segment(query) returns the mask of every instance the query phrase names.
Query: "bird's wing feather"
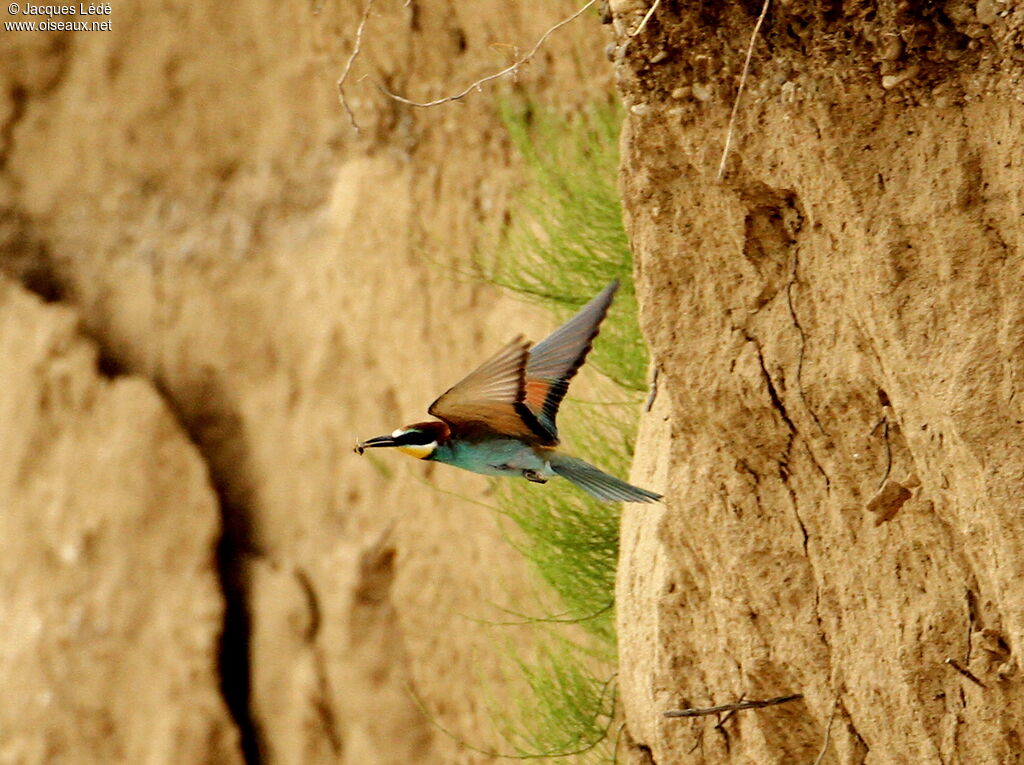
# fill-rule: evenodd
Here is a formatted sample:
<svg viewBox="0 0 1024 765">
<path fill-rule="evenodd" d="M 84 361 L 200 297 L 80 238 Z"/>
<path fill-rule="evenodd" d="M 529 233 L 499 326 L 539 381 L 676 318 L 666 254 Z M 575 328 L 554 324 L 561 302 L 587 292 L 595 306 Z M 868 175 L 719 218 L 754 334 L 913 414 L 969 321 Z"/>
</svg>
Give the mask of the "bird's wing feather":
<svg viewBox="0 0 1024 765">
<path fill-rule="evenodd" d="M 524 404 L 525 390 L 525 373 L 530 344 L 520 335 L 434 401 L 427 410 L 430 414 L 446 422 L 455 430 L 463 433 L 480 432 L 516 437 L 529 442 L 553 445 L 549 434 L 539 424 L 530 409 Z"/>
<path fill-rule="evenodd" d="M 560 404 L 567 392 L 570 381 L 584 362 L 599 331 L 599 327 L 619 286 L 618 280 L 614 280 L 567 322 L 530 350 L 525 372 L 524 402 L 551 437 L 557 439 L 556 417 Z"/>
</svg>

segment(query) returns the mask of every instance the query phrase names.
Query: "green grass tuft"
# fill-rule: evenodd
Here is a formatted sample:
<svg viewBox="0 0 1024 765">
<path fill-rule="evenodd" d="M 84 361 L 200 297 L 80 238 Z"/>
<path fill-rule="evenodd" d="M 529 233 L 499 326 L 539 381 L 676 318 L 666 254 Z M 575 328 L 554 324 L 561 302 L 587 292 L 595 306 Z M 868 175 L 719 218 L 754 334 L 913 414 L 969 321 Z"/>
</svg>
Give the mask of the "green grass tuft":
<svg viewBox="0 0 1024 765">
<path fill-rule="evenodd" d="M 570 758 L 579 763 L 600 763 L 608 761 L 608 751 L 616 724 L 616 693 L 614 673 L 601 677 L 593 673 L 601 668 L 580 660 L 580 647 L 560 637 L 552 636 L 541 642 L 529 660 L 517 657 L 515 662 L 520 681 L 524 681 L 530 692 L 515 699 L 508 706 L 491 702 L 492 715 L 506 733 L 505 739 L 514 756 L 520 758 Z"/>
<path fill-rule="evenodd" d="M 513 143 L 525 165 L 531 182 L 518 197 L 516 208 L 493 259 L 482 264 L 489 281 L 550 308 L 559 320 L 565 319 L 617 277 L 622 283 L 615 302 L 601 329 L 601 340 L 587 361 L 629 391 L 645 390 L 648 358 L 636 318 L 637 309 L 632 280 L 632 261 L 617 186 L 618 161 L 618 136 L 622 115 L 618 104 L 601 104 L 567 118 L 534 106 L 504 102 L 500 113 Z"/>
<path fill-rule="evenodd" d="M 513 143 L 526 166 L 529 182 L 518 198 L 495 255 L 480 264 L 490 281 L 522 297 L 549 307 L 557 321 L 566 319 L 616 277 L 622 284 L 587 363 L 608 376 L 594 401 L 565 400 L 558 418 L 565 449 L 616 475 L 626 477 L 632 457 L 636 420 L 646 385 L 648 357 L 638 325 L 630 251 L 617 188 L 619 107 L 610 103 L 567 117 L 529 105 L 505 103 L 501 113 Z M 538 646 L 528 659 L 517 646 L 508 650 L 528 692 L 493 714 L 499 730 L 518 757 L 564 757 L 580 763 L 608 763 L 615 759 L 614 673 L 616 665 L 614 600 L 621 506 L 595 500 L 564 480 L 553 480 L 542 487 L 520 481 L 495 482 L 501 515 L 514 523 L 505 533 L 555 594 L 561 607 L 556 614 L 537 616 Z"/>
<path fill-rule="evenodd" d="M 564 621 L 577 621 L 582 629 L 597 638 L 614 653 L 614 590 L 619 541 L 620 505 L 594 499 L 567 481 L 554 479 L 542 487 L 519 481 L 499 481 L 496 486 L 499 504 L 506 518 L 514 522 L 520 534 L 506 534 L 535 568 L 540 577 L 558 596 L 565 609 Z M 607 471 L 620 476 L 627 475 L 631 448 L 632 423 L 629 411 L 619 407 L 602 413 L 599 407 L 580 405 L 567 400 L 560 420 L 577 425 L 567 428 L 572 442 L 571 450 Z M 584 423 L 594 429 L 589 431 L 579 426 Z"/>
</svg>

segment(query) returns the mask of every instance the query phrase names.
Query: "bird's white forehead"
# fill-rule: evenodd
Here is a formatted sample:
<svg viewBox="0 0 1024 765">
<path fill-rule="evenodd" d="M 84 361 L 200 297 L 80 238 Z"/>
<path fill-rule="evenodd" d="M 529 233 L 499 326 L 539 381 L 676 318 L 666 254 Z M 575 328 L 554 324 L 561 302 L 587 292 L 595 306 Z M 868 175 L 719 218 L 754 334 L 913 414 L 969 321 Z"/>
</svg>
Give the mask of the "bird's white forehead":
<svg viewBox="0 0 1024 765">
<path fill-rule="evenodd" d="M 392 438 L 397 438 L 406 432 L 404 429 L 400 428 L 395 430 L 394 430 L 391 435 Z"/>
</svg>

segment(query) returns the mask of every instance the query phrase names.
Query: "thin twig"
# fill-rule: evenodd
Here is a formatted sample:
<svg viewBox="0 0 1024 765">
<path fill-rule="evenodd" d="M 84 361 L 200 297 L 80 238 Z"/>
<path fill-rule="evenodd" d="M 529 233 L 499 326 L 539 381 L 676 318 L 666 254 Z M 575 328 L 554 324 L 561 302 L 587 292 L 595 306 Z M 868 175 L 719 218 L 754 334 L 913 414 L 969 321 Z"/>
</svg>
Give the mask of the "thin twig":
<svg viewBox="0 0 1024 765">
<path fill-rule="evenodd" d="M 615 603 L 614 599 L 596 611 L 580 616 L 572 616 L 572 611 L 541 617 L 535 617 L 491 603 L 505 613 L 521 618 L 515 620 L 499 621 L 485 619 L 464 614 L 458 615 L 472 622 L 496 626 L 522 626 L 540 623 L 565 624 L 578 624 L 596 619 L 608 612 L 614 607 Z"/>
<path fill-rule="evenodd" d="M 636 29 L 629 36 L 630 38 L 635 37 L 641 33 L 652 16 L 660 4 L 661 0 L 654 0 L 654 1 Z"/>
<path fill-rule="evenodd" d="M 599 0 L 590 0 L 570 16 L 564 19 L 548 29 L 540 38 L 530 51 L 511 65 L 500 71 L 487 76 L 478 80 L 459 93 L 428 102 L 419 102 L 411 100 L 390 91 L 382 83 L 377 83 L 378 88 L 387 96 L 399 102 L 414 107 L 427 108 L 453 101 L 459 101 L 486 83 L 517 72 L 521 66 L 530 61 L 550 36 L 557 30 L 575 20 Z"/>
<path fill-rule="evenodd" d="M 721 181 L 724 176 L 726 163 L 731 146 L 734 128 L 741 96 L 744 89 L 747 78 L 754 45 L 770 4 L 770 0 L 764 0 L 763 6 L 751 36 L 737 92 L 728 126 L 725 143 L 716 180 Z"/>
<path fill-rule="evenodd" d="M 613 746 L 612 755 L 612 765 L 617 765 L 618 761 L 618 753 L 622 736 L 625 730 L 626 722 L 621 722 L 617 731 Z"/>
<path fill-rule="evenodd" d="M 832 708 L 825 731 L 824 741 L 821 749 L 813 764 L 814 765 L 821 765 L 828 750 L 830 739 L 830 732 L 838 705 L 839 696 L 838 693 L 835 697 Z"/>
<path fill-rule="evenodd" d="M 354 47 L 347 61 L 341 76 L 337 82 L 340 101 L 355 132 L 359 135 L 360 129 L 353 112 L 347 100 L 344 87 L 354 62 L 361 51 L 362 39 L 365 27 L 374 2 L 374 0 L 368 0 L 357 28 Z"/>
<path fill-rule="evenodd" d="M 802 699 L 803 694 L 791 694 L 793 695 L 781 696 L 766 700 L 741 701 L 722 705 L 700 708 L 692 708 L 676 710 L 670 710 L 663 712 L 663 717 L 674 718 L 688 718 L 716 714 L 722 712 L 739 711 L 766 707 L 790 702 Z"/>
<path fill-rule="evenodd" d="M 988 687 L 976 676 L 969 670 L 962 666 L 954 658 L 947 658 L 944 662 L 962 676 L 974 683 L 983 689 Z"/>
<path fill-rule="evenodd" d="M 724 725 L 735 715 L 738 710 L 736 709 L 730 709 L 718 722 L 715 726 L 716 729 L 722 731 L 723 735 L 727 735 L 724 730 Z M 745 694 L 743 694 L 737 702 L 743 702 L 745 698 Z"/>
<path fill-rule="evenodd" d="M 968 622 L 966 634 L 966 646 L 963 663 L 964 665 L 969 666 L 971 660 L 974 628 L 975 624 L 975 605 L 973 591 L 967 588 L 966 594 L 966 598 L 968 613 Z"/>
<path fill-rule="evenodd" d="M 878 485 L 877 491 L 881 491 L 889 477 L 891 473 L 893 461 L 892 456 L 892 450 L 889 435 L 889 426 L 888 413 L 886 413 L 881 421 L 882 429 L 882 435 L 886 449 L 886 469 Z"/>
</svg>

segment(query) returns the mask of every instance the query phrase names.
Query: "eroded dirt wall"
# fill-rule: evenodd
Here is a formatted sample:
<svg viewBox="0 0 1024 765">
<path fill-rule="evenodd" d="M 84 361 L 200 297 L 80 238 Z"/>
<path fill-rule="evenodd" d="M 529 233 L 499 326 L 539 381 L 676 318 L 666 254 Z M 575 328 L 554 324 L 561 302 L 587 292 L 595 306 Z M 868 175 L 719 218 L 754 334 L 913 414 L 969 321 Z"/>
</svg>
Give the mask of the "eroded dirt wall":
<svg viewBox="0 0 1024 765">
<path fill-rule="evenodd" d="M 1024 710 L 1020 657 L 1024 647 L 1024 455 L 1020 387 L 1024 378 L 1024 109 L 1021 97 L 1023 11 L 1010 5 L 826 4 L 773 4 L 758 40 L 724 180 L 715 180 L 730 111 L 758 4 L 664 5 L 619 57 L 617 72 L 629 113 L 623 142 L 622 179 L 646 334 L 661 377 L 657 405 L 645 419 L 635 478 L 666 489 L 664 510 L 626 510 L 618 590 L 622 690 L 636 762 L 1009 763 L 1021 758 Z M 735 715 L 718 728 L 718 718 L 664 719 L 663 710 L 802 692 L 803 701 Z M 613 3 L 621 29 L 633 29 L 644 8 Z"/>
<path fill-rule="evenodd" d="M 220 695 L 216 642 L 223 622 L 223 604 L 213 565 L 213 548 L 221 530 L 217 502 L 202 459 L 154 388 L 140 378 L 105 379 L 97 370 L 97 347 L 81 335 L 73 310 L 48 305 L 0 275 L 0 566 L 3 583 L 0 665 L 8 690 L 0 711 L 0 760 L 11 763 L 202 762 L 240 763 L 237 732 Z"/>
</svg>

